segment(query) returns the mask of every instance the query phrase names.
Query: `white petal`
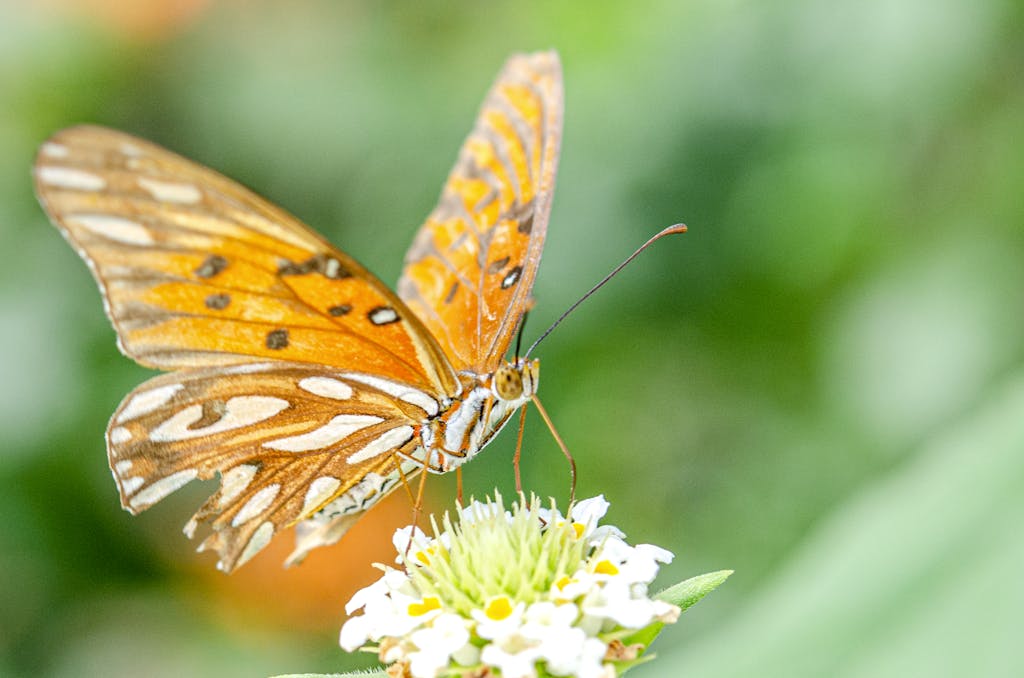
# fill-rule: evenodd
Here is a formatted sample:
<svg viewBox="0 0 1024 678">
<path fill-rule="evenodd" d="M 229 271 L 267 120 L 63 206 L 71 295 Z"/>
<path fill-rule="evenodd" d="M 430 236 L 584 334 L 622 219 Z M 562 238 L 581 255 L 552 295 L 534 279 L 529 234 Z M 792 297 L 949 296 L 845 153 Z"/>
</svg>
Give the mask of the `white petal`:
<svg viewBox="0 0 1024 678">
<path fill-rule="evenodd" d="M 678 619 L 681 613 L 681 609 L 677 606 L 661 600 L 653 600 L 653 608 L 657 620 L 663 623 L 675 623 Z"/>
<path fill-rule="evenodd" d="M 482 648 L 481 659 L 484 664 L 499 667 L 503 678 L 535 678 L 537 674 L 534 665 L 540 657 L 539 649 L 535 647 L 528 647 L 515 652 L 510 652 L 497 643 L 492 643 Z"/>
<path fill-rule="evenodd" d="M 351 653 L 366 644 L 369 638 L 370 624 L 369 620 L 362 615 L 358 616 L 352 617 L 346 621 L 341 630 L 339 638 L 339 643 L 342 648 Z"/>
<path fill-rule="evenodd" d="M 364 607 L 367 603 L 373 599 L 386 597 L 388 590 L 386 583 L 383 577 L 372 584 L 357 591 L 348 602 L 345 607 L 346 614 L 350 615 L 355 611 Z"/>
<path fill-rule="evenodd" d="M 583 500 L 574 505 L 570 513 L 570 516 L 574 522 L 586 524 L 591 527 L 595 527 L 601 518 L 605 515 L 610 504 L 601 494 L 594 497 Z"/>
<path fill-rule="evenodd" d="M 615 676 L 615 672 L 611 665 L 604 665 L 603 660 L 607 650 L 607 644 L 596 638 L 588 638 L 583 645 L 580 662 L 575 675 L 579 678 L 603 678 L 607 676 Z"/>
<path fill-rule="evenodd" d="M 429 670 L 437 670 L 447 665 L 452 654 L 463 650 L 470 640 L 470 634 L 462 617 L 451 613 L 444 613 L 435 618 L 429 627 L 415 631 L 408 637 L 419 650 L 409 655 L 414 666 L 419 666 L 425 676 Z M 418 676 L 417 669 L 412 669 L 413 674 Z"/>
<path fill-rule="evenodd" d="M 546 634 L 541 638 L 540 653 L 546 664 L 549 672 L 555 675 L 569 675 L 577 672 L 587 635 L 581 628 L 573 628 L 548 629 Z"/>
<path fill-rule="evenodd" d="M 435 678 L 439 675 L 440 671 L 448 665 L 449 659 L 448 655 L 431 649 L 425 649 L 409 653 L 408 657 L 410 662 L 409 666 L 409 670 L 413 678 Z"/>
<path fill-rule="evenodd" d="M 410 539 L 413 543 L 412 549 L 421 549 L 426 547 L 432 541 L 419 527 L 407 526 L 397 530 L 394 534 L 392 540 L 397 553 L 396 559 L 396 563 L 403 563 L 405 555 L 410 549 Z"/>
<path fill-rule="evenodd" d="M 509 615 L 502 620 L 494 620 L 489 617 L 481 610 L 471 610 L 471 615 L 477 623 L 476 633 L 479 637 L 490 640 L 502 640 L 517 634 L 521 626 L 525 606 L 524 602 L 518 602 Z"/>
<path fill-rule="evenodd" d="M 666 563 L 671 563 L 674 557 L 673 553 L 667 550 L 652 544 L 639 544 L 634 547 L 638 553 L 642 553 L 650 557 L 657 562 Z"/>
</svg>

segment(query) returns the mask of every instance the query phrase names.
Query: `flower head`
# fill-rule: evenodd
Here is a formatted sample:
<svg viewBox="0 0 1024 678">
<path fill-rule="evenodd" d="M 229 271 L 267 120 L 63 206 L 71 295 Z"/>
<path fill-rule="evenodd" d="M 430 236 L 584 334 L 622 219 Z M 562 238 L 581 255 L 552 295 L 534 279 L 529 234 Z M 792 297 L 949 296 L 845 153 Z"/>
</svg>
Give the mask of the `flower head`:
<svg viewBox="0 0 1024 678">
<path fill-rule="evenodd" d="M 657 622 L 674 623 L 681 609 L 648 596 L 647 587 L 657 574 L 659 563 L 671 562 L 672 553 L 651 545 L 629 546 L 619 528 L 599 524 L 609 506 L 601 495 L 570 506 L 568 519 L 553 505 L 542 509 L 537 498 L 522 499 L 506 509 L 499 494 L 495 499 L 460 507 L 457 522 L 446 513 L 439 524 L 432 520 L 433 538 L 410 526 L 395 533 L 398 567 L 380 566 L 384 573 L 378 581 L 355 594 L 345 610 L 352 615 L 342 628 L 340 643 L 349 652 L 361 647 L 376 651 L 384 663 L 398 663 L 397 671 L 414 678 L 483 675 L 485 669 L 502 678 L 534 678 L 539 675 L 603 678 L 618 675 L 619 660 L 635 660 L 636 651 L 625 652 L 621 638 Z"/>
</svg>

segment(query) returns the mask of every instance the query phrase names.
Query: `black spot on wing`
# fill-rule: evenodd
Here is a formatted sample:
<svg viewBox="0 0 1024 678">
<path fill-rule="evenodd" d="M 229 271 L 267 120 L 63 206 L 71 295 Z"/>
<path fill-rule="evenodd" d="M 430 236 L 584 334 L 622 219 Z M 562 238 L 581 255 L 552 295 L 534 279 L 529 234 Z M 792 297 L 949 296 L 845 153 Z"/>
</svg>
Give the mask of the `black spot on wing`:
<svg viewBox="0 0 1024 678">
<path fill-rule="evenodd" d="M 206 297 L 204 302 L 207 307 L 213 310 L 222 310 L 230 304 L 231 299 L 229 294 L 219 293 L 221 294 L 212 294 Z"/>
<path fill-rule="evenodd" d="M 340 279 L 351 277 L 351 272 L 344 268 L 338 260 L 323 253 L 319 253 L 302 262 L 298 263 L 287 260 L 282 261 L 278 267 L 278 274 L 282 276 L 303 275 L 316 272 L 330 279 Z"/>
<path fill-rule="evenodd" d="M 287 329 L 276 329 L 269 332 L 266 337 L 266 345 L 268 349 L 278 350 L 286 348 L 289 344 L 288 331 Z"/>
<path fill-rule="evenodd" d="M 488 274 L 493 274 L 501 272 L 508 264 L 511 259 L 507 256 L 493 261 L 489 263 L 486 270 Z"/>
<path fill-rule="evenodd" d="M 527 216 L 519 221 L 517 228 L 518 232 L 525 235 L 530 233 L 532 231 L 534 216 L 532 210 Z"/>
<path fill-rule="evenodd" d="M 444 300 L 444 304 L 450 304 L 453 300 L 458 290 L 459 286 L 459 281 L 454 281 L 449 291 Z"/>
<path fill-rule="evenodd" d="M 506 218 L 514 220 L 517 224 L 517 231 L 523 235 L 527 235 L 531 233 L 533 225 L 535 211 L 534 206 L 534 201 L 531 200 L 524 204 L 515 204 L 509 208 L 505 215 Z"/>
<path fill-rule="evenodd" d="M 219 255 L 210 255 L 203 261 L 201 265 L 194 270 L 195 275 L 201 278 L 208 279 L 214 277 L 225 269 L 228 265 L 228 260 Z"/>
<path fill-rule="evenodd" d="M 351 304 L 342 304 L 333 306 L 328 309 L 328 314 L 334 317 L 338 317 L 346 315 L 351 312 L 353 308 Z"/>
</svg>

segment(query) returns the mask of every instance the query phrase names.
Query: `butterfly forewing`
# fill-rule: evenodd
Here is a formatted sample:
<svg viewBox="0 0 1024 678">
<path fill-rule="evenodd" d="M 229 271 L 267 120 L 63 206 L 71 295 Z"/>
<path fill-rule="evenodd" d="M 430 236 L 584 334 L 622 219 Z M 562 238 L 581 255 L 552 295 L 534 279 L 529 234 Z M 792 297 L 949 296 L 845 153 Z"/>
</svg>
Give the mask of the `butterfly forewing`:
<svg viewBox="0 0 1024 678">
<path fill-rule="evenodd" d="M 162 375 L 143 384 L 125 399 L 113 417 L 107 434 L 109 457 L 124 507 L 136 514 L 193 479 L 208 479 L 219 473 L 221 485 L 185 529 L 190 534 L 198 524 L 209 523 L 213 532 L 201 547 L 220 551 L 222 569 L 230 569 L 254 555 L 276 531 L 315 514 L 327 503 L 346 492 L 368 473 L 395 472 L 396 450 L 410 455 L 417 445 L 413 427 L 438 406 L 426 393 L 388 381 L 390 394 L 369 384 L 374 378 L 300 364 L 255 363 L 229 368 L 209 368 Z"/>
<path fill-rule="evenodd" d="M 334 248 L 288 214 L 222 176 L 148 142 L 107 129 L 85 126 L 63 130 L 42 146 L 35 170 L 37 191 L 46 210 L 88 263 L 104 292 L 106 305 L 125 353 L 145 366 L 169 369 L 231 363 L 256 358 L 351 366 L 446 393 L 458 389 L 452 369 L 431 335 L 396 296 L 354 260 Z"/>
<path fill-rule="evenodd" d="M 480 373 L 491 372 L 501 362 L 531 301 L 530 296 L 545 237 L 555 178 L 561 132 L 563 98 L 560 63 L 554 52 L 514 56 L 506 64 L 485 99 L 473 129 L 463 145 L 436 207 L 420 230 L 406 258 L 399 294 L 432 332 L 456 368 L 471 368 Z"/>
</svg>

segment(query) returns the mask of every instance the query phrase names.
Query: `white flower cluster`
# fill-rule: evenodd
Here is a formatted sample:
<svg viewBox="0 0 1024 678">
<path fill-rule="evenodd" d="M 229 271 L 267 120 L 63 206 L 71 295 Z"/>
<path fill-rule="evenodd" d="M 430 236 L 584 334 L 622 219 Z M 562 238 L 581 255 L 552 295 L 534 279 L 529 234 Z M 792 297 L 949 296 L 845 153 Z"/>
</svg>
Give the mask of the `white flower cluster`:
<svg viewBox="0 0 1024 678">
<path fill-rule="evenodd" d="M 679 617 L 679 607 L 648 597 L 647 587 L 657 574 L 659 563 L 670 563 L 673 554 L 653 545 L 628 546 L 621 531 L 610 525 L 598 526 L 609 505 L 601 495 L 573 505 L 568 520 L 554 508 L 542 509 L 537 501 L 519 501 L 507 512 L 498 495 L 494 501 L 474 502 L 460 510 L 460 521 L 454 525 L 446 514 L 433 539 L 408 527 L 398 531 L 394 539 L 401 569 L 383 566 L 384 574 L 378 581 L 356 593 L 345 608 L 349 615 L 361 609 L 363 614 L 350 617 L 341 630 L 340 645 L 349 652 L 361 648 L 376 651 L 391 675 L 433 678 L 443 675 L 499 675 L 505 678 L 533 678 L 540 676 L 614 677 L 627 662 L 635 661 L 641 648 L 624 646 L 622 639 L 655 622 L 672 623 Z"/>
</svg>

